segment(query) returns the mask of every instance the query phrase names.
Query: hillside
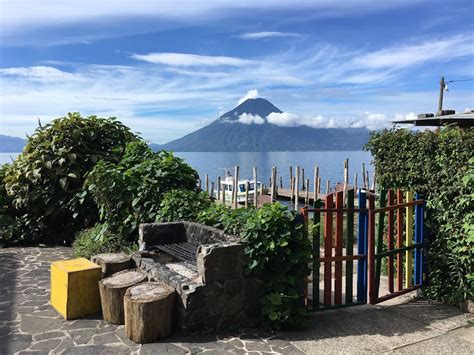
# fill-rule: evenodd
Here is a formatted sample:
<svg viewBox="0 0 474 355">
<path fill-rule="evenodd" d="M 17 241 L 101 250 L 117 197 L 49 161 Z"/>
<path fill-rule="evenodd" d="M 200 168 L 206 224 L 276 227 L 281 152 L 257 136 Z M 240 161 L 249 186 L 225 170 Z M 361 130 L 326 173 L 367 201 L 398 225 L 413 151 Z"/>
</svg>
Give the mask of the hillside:
<svg viewBox="0 0 474 355">
<path fill-rule="evenodd" d="M 4 135 L 0 135 L 0 152 L 5 153 L 12 153 L 21 152 L 26 142 L 25 140 L 17 137 L 13 137 Z"/>
</svg>

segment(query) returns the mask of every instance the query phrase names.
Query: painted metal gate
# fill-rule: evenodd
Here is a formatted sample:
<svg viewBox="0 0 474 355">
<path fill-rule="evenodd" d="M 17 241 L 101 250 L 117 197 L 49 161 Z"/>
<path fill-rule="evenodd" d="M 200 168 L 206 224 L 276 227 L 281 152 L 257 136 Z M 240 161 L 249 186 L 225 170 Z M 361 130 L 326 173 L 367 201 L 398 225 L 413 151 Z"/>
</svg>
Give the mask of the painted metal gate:
<svg viewBox="0 0 474 355">
<path fill-rule="evenodd" d="M 358 305 L 367 303 L 376 304 L 423 286 L 424 262 L 423 264 L 424 228 L 424 202 L 417 194 L 415 200 L 410 192 L 405 193 L 405 201 L 401 191 L 381 191 L 377 201 L 380 206 L 376 208 L 376 196 L 374 192 L 360 190 L 355 201 L 354 190 L 336 192 L 326 195 L 324 199 L 316 201 L 313 208 L 306 206 L 301 209 L 307 230 L 313 241 L 312 273 L 305 283 L 305 303 L 309 310 L 314 311 Z M 381 279 L 386 279 L 387 284 L 381 288 Z"/>
</svg>

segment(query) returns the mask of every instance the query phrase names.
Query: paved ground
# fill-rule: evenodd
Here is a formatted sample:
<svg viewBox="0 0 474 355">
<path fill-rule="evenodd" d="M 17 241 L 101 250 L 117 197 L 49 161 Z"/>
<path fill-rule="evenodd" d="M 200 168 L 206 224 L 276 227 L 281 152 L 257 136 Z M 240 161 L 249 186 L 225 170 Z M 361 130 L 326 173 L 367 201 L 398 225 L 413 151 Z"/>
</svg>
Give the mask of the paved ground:
<svg viewBox="0 0 474 355">
<path fill-rule="evenodd" d="M 233 352 L 238 353 L 283 353 L 287 354 L 310 353 L 362 352 L 429 353 L 474 353 L 474 327 L 468 327 L 469 320 L 473 320 L 472 315 L 460 313 L 457 308 L 436 303 L 405 299 L 398 299 L 382 306 L 360 306 L 315 314 L 311 320 L 311 325 L 306 331 L 281 333 L 269 333 L 252 330 L 245 332 L 221 334 L 216 336 L 184 337 L 176 335 L 160 343 L 140 346 L 128 340 L 124 335 L 123 326 L 111 326 L 98 317 L 73 321 L 63 321 L 49 305 L 49 267 L 51 261 L 72 256 L 70 248 L 16 248 L 12 249 L 0 249 L 0 354 L 131 354 L 194 353 L 207 352 L 218 354 Z"/>
</svg>

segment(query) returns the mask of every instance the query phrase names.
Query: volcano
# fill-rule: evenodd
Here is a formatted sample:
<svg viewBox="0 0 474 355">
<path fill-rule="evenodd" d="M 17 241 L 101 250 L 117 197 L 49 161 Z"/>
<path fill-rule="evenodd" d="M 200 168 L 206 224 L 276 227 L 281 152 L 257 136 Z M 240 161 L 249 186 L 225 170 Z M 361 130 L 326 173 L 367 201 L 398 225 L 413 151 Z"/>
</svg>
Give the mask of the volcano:
<svg viewBox="0 0 474 355">
<path fill-rule="evenodd" d="M 267 117 L 273 113 L 283 113 L 280 109 L 264 98 L 255 98 L 246 100 L 230 111 L 225 113 L 208 125 L 183 137 L 162 145 L 153 144 L 152 148 L 156 150 L 162 149 L 174 151 L 204 152 L 233 151 L 310 151 L 333 150 L 361 150 L 368 140 L 370 132 L 365 128 L 315 128 L 304 125 L 285 127 L 270 123 Z"/>
</svg>

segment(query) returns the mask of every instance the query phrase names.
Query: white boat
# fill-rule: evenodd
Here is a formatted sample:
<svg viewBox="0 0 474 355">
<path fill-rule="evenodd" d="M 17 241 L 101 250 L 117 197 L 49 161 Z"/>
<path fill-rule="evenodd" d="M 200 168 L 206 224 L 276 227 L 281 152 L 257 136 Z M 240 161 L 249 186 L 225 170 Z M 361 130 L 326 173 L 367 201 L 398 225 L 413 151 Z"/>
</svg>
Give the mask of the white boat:
<svg viewBox="0 0 474 355">
<path fill-rule="evenodd" d="M 237 185 L 237 203 L 245 203 L 246 191 L 246 187 L 248 183 L 248 190 L 247 197 L 249 203 L 253 203 L 255 191 L 255 182 L 252 180 L 244 179 L 240 180 L 239 178 Z M 220 194 L 220 198 L 222 201 L 222 194 L 224 194 L 226 202 L 231 203 L 234 189 L 234 178 L 227 172 L 225 179 L 221 180 Z M 261 187 L 261 182 L 257 182 L 257 190 L 259 194 Z M 214 196 L 217 200 L 218 196 L 217 191 L 214 191 Z"/>
</svg>

